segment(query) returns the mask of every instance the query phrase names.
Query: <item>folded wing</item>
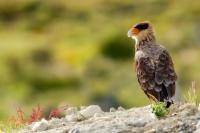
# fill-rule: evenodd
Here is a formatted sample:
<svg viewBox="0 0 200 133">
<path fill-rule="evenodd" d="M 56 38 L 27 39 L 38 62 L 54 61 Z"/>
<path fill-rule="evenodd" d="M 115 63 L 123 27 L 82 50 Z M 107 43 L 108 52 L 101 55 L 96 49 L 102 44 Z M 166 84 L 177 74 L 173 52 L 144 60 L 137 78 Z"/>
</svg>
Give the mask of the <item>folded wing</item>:
<svg viewBox="0 0 200 133">
<path fill-rule="evenodd" d="M 142 57 L 137 60 L 136 61 L 136 69 L 138 81 L 146 95 L 153 100 L 164 101 L 164 99 L 167 99 L 171 97 L 175 94 L 175 82 L 177 78 L 173 65 L 172 60 L 166 49 L 163 49 L 163 50 L 160 54 L 157 59 L 153 59 L 147 56 Z"/>
</svg>

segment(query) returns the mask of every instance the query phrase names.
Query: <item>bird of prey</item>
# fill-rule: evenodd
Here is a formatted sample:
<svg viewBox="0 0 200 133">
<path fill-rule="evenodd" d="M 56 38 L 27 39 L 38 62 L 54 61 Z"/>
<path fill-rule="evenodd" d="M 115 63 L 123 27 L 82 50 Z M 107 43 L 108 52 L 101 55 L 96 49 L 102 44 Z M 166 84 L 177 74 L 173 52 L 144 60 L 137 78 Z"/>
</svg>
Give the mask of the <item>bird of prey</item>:
<svg viewBox="0 0 200 133">
<path fill-rule="evenodd" d="M 175 83 L 177 79 L 177 77 L 172 60 L 172 59 L 167 49 L 158 43 L 157 43 L 151 23 L 147 21 L 144 21 L 133 26 L 128 32 L 128 37 L 130 37 L 135 40 L 135 62 L 136 70 L 138 81 L 141 87 L 144 92 L 148 97 L 149 98 L 157 102 L 162 102 L 166 101 L 166 108 L 168 108 L 173 102 L 172 97 L 174 96 L 176 87 Z"/>
</svg>

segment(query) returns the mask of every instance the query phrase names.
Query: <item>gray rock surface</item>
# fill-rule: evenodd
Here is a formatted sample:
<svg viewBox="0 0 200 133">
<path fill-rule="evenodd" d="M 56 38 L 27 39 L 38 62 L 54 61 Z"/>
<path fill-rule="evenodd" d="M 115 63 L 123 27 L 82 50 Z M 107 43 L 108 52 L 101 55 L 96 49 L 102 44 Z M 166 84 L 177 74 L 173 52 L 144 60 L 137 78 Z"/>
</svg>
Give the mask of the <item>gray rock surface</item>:
<svg viewBox="0 0 200 133">
<path fill-rule="evenodd" d="M 48 126 L 48 121 L 44 119 L 43 119 L 40 121 L 36 122 L 31 125 L 31 131 L 37 132 L 38 131 L 43 131 L 47 129 L 49 125 Z"/>
<path fill-rule="evenodd" d="M 90 105 L 92 106 L 87 106 L 89 107 L 84 108 L 79 112 L 80 116 L 81 116 L 86 119 L 91 117 L 94 116 L 95 113 L 103 113 L 103 112 L 99 106 L 97 105 Z"/>
<path fill-rule="evenodd" d="M 193 132 L 200 133 L 200 113 L 195 105 L 187 104 L 175 104 L 171 110 L 168 116 L 158 119 L 153 114 L 150 106 L 141 107 L 137 108 L 132 108 L 127 110 L 121 107 L 117 109 L 112 108 L 110 112 L 103 112 L 99 106 L 95 105 L 88 106 L 83 108 L 79 111 L 74 108 L 69 108 L 66 112 L 66 118 L 57 119 L 55 118 L 48 121 L 48 127 L 44 129 L 37 132 L 38 133 L 142 133 L 140 132 L 149 133 L 189 133 Z M 34 133 L 37 131 L 33 131 L 28 125 L 28 127 L 20 131 L 20 133 Z"/>
</svg>

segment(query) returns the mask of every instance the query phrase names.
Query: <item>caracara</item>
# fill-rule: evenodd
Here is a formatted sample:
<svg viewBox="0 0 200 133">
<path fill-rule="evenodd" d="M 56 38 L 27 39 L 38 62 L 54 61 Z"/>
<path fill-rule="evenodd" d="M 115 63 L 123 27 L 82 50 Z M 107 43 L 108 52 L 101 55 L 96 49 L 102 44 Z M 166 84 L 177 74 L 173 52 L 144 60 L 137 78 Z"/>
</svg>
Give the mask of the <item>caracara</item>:
<svg viewBox="0 0 200 133">
<path fill-rule="evenodd" d="M 128 32 L 128 37 L 130 37 L 135 40 L 135 62 L 136 70 L 138 81 L 141 87 L 144 92 L 148 97 L 149 98 L 157 102 L 157 101 L 162 102 L 166 101 L 166 107 L 168 108 L 173 102 L 171 98 L 172 97 L 174 96 L 176 87 L 175 83 L 177 79 L 177 76 L 175 72 L 173 64 L 172 59 L 167 50 L 167 49 L 158 43 L 157 42 L 154 34 L 152 25 L 148 22 L 144 21 L 133 26 Z"/>
</svg>

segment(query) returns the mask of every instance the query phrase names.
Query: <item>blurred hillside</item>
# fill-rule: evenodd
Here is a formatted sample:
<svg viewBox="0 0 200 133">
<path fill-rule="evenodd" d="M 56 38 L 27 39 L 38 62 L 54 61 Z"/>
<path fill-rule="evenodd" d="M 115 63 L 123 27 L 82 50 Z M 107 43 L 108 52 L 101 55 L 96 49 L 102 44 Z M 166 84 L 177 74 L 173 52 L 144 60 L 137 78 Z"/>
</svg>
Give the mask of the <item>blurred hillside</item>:
<svg viewBox="0 0 200 133">
<path fill-rule="evenodd" d="M 138 106 L 148 104 L 148 100 L 141 90 L 137 82 L 133 65 L 134 45 L 133 41 L 127 38 L 127 30 L 134 24 L 143 20 L 148 20 L 152 22 L 156 32 L 157 40 L 167 47 L 172 55 L 177 73 L 179 78 L 178 85 L 182 93 L 190 87 L 191 80 L 196 80 L 198 89 L 200 81 L 200 22 L 200 2 L 183 0 L 181 1 L 169 0 L 143 0 L 139 1 L 129 0 L 124 1 L 118 0 L 83 0 L 66 0 L 59 0 L 55 1 L 51 0 L 9 0 L 11 1 L 1 0 L 0 3 L 0 99 L 1 103 L 0 110 L 0 120 L 12 115 L 16 106 L 23 106 L 29 111 L 33 105 L 40 103 L 43 106 L 49 107 L 61 104 L 79 105 L 95 103 L 101 105 L 103 109 L 113 106 L 115 107 L 119 105 L 126 107 Z"/>
</svg>

